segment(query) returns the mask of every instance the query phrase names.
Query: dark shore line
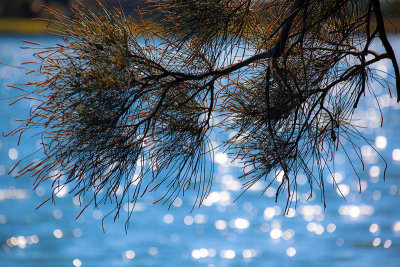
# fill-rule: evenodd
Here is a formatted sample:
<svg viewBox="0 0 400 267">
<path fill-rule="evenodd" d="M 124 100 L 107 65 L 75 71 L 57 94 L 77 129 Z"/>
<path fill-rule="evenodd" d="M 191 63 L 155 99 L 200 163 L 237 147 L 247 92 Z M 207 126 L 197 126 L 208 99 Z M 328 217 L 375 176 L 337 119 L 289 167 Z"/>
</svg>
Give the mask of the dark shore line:
<svg viewBox="0 0 400 267">
<path fill-rule="evenodd" d="M 49 27 L 48 23 L 41 21 L 32 21 L 32 19 L 26 18 L 0 18 L 0 34 L 30 34 L 34 35 L 36 34 L 40 35 L 47 34 L 52 34 L 52 27 Z M 400 18 L 396 18 L 392 17 L 393 18 L 387 18 L 385 22 L 385 28 L 388 33 L 400 33 Z"/>
</svg>

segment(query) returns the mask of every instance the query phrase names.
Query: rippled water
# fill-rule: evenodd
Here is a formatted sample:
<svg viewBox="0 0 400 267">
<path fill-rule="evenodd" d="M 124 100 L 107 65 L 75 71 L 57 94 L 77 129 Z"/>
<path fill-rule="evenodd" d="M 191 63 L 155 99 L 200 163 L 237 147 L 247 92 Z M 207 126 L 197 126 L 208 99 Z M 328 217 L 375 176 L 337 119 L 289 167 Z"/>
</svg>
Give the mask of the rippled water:
<svg viewBox="0 0 400 267">
<path fill-rule="evenodd" d="M 123 216 L 114 223 L 110 219 L 105 222 L 106 234 L 101 229 L 101 219 L 107 210 L 88 209 L 78 220 L 74 220 L 80 210 L 79 200 L 61 191 L 55 205 L 48 203 L 36 211 L 35 207 L 50 195 L 49 187 L 40 186 L 36 191 L 32 190 L 33 178 L 26 176 L 17 179 L 7 173 L 18 160 L 34 151 L 40 141 L 35 134 L 25 136 L 21 146 L 17 146 L 17 138 L 0 138 L 0 266 L 224 266 L 400 266 L 400 176 L 400 118 L 399 113 L 400 105 L 375 83 L 375 88 L 384 117 L 384 126 L 380 128 L 381 119 L 374 97 L 367 97 L 359 111 L 360 123 L 371 128 L 364 131 L 389 164 L 386 181 L 382 181 L 384 164 L 373 149 L 367 146 L 361 147 L 366 163 L 366 171 L 360 172 L 362 193 L 360 195 L 358 181 L 344 152 L 339 152 L 336 158 L 335 178 L 346 200 L 340 197 L 339 192 L 332 184 L 332 177 L 326 175 L 327 207 L 324 211 L 318 192 L 307 202 L 308 185 L 299 186 L 297 209 L 290 209 L 288 216 L 283 215 L 284 199 L 274 203 L 274 196 L 278 183 L 262 195 L 259 187 L 247 192 L 234 203 L 240 192 L 241 183 L 236 180 L 240 173 L 240 169 L 232 165 L 223 151 L 218 151 L 215 156 L 217 165 L 213 192 L 203 207 L 190 212 L 193 204 L 193 197 L 176 200 L 170 211 L 164 206 L 150 204 L 157 198 L 149 196 L 137 204 L 127 234 L 124 229 L 125 220 Z M 54 37 L 0 36 L 0 61 L 13 65 L 30 59 L 33 51 L 19 50 L 23 39 L 49 44 L 60 41 Z M 11 107 L 7 106 L 8 100 L 2 100 L 0 104 L 1 119 L 0 125 L 4 133 L 18 125 L 11 119 L 26 117 L 33 102 L 23 101 Z M 26 82 L 25 71 L 0 64 L 0 98 L 16 96 L 15 90 L 5 86 L 9 84 L 22 84 Z M 384 71 L 392 72 L 388 61 L 374 67 L 384 75 Z M 400 38 L 393 39 L 395 50 L 400 51 Z M 362 168 L 355 155 L 350 153 L 351 162 Z M 299 183 L 304 184 L 306 180 L 300 178 Z M 393 80 L 387 75 L 386 80 Z"/>
</svg>

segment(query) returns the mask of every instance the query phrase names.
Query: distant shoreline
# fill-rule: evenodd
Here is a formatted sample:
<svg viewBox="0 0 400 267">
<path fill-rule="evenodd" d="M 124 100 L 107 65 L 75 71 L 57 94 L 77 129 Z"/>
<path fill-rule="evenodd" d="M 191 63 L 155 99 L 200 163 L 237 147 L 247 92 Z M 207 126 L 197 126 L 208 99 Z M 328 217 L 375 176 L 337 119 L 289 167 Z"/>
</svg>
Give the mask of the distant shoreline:
<svg viewBox="0 0 400 267">
<path fill-rule="evenodd" d="M 0 34 L 25 34 L 40 35 L 47 34 L 51 35 L 51 28 L 48 27 L 48 23 L 41 21 L 33 21 L 29 18 L 0 18 Z M 385 27 L 388 33 L 400 33 L 400 18 L 388 18 L 385 23 Z"/>
<path fill-rule="evenodd" d="M 32 21 L 32 19 L 28 18 L 0 18 L 0 34 L 28 34 L 37 35 L 50 34 L 49 32 L 48 23 L 41 21 Z"/>
</svg>

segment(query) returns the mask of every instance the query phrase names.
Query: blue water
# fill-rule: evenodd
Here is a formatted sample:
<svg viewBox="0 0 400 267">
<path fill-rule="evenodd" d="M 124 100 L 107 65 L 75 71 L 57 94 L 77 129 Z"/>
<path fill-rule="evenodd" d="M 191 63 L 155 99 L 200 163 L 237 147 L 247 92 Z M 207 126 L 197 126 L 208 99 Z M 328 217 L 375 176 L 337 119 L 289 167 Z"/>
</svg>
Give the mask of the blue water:
<svg viewBox="0 0 400 267">
<path fill-rule="evenodd" d="M 35 208 L 51 194 L 50 187 L 46 183 L 33 192 L 33 178 L 29 176 L 17 178 L 7 174 L 16 162 L 36 149 L 40 138 L 34 133 L 25 136 L 21 145 L 17 147 L 17 137 L 0 137 L 0 266 L 201 266 L 400 266 L 400 149 L 400 105 L 375 83 L 373 87 L 377 93 L 384 117 L 384 126 L 380 127 L 380 115 L 374 97 L 366 96 L 357 114 L 362 118 L 361 124 L 369 126 L 371 130 L 364 130 L 365 135 L 370 138 L 389 165 L 385 182 L 383 178 L 384 162 L 368 146 L 362 147 L 366 164 L 364 173 L 354 153 L 350 153 L 351 160 L 359 170 L 363 192 L 359 193 L 358 179 L 343 152 L 339 150 L 336 160 L 336 179 L 340 180 L 340 186 L 347 199 L 342 198 L 326 177 L 327 207 L 325 211 L 318 192 L 307 202 L 308 185 L 299 186 L 297 209 L 290 209 L 289 218 L 282 215 L 286 200 L 282 198 L 275 204 L 273 188 L 262 195 L 260 187 L 246 193 L 234 203 L 235 198 L 241 193 L 240 184 L 236 179 L 240 174 L 240 169 L 226 162 L 224 151 L 217 151 L 216 171 L 213 192 L 205 205 L 192 211 L 193 197 L 178 199 L 169 211 L 166 206 L 150 204 L 157 198 L 150 195 L 139 201 L 126 234 L 124 215 L 116 221 L 106 220 L 104 234 L 101 225 L 101 218 L 108 211 L 107 207 L 96 210 L 88 208 L 78 220 L 74 219 L 81 210 L 77 199 L 67 194 L 57 197 L 55 205 L 49 203 L 36 210 Z M 59 42 L 59 38 L 46 36 L 0 36 L 0 61 L 13 65 L 31 59 L 32 50 L 21 50 L 22 39 L 48 44 Z M 9 100 L 1 100 L 0 105 L 0 130 L 6 133 L 18 125 L 13 119 L 26 117 L 33 102 L 22 101 L 13 106 L 8 106 Z M 23 84 L 35 76 L 26 77 L 23 70 L 0 64 L 0 99 L 15 96 L 21 93 L 5 85 L 9 84 Z M 391 72 L 389 62 L 375 66 L 378 70 Z M 392 38 L 395 50 L 400 51 L 400 38 Z M 393 82 L 392 77 L 386 76 L 386 81 Z M 277 189 L 278 182 L 272 186 Z"/>
</svg>

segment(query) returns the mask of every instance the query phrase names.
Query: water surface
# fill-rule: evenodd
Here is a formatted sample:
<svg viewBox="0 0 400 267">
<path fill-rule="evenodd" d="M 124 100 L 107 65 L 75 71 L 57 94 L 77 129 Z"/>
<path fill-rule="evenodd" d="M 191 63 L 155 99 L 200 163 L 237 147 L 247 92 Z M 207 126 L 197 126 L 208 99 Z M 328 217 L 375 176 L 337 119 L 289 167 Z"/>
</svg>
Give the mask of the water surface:
<svg viewBox="0 0 400 267">
<path fill-rule="evenodd" d="M 107 209 L 94 210 L 89 208 L 78 220 L 74 219 L 80 211 L 79 201 L 68 194 L 58 196 L 55 205 L 48 203 L 36 211 L 35 207 L 50 195 L 49 187 L 44 185 L 33 191 L 33 178 L 26 176 L 17 179 L 7 173 L 18 160 L 35 150 L 40 142 L 39 136 L 34 134 L 25 136 L 21 145 L 17 147 L 17 137 L 0 138 L 0 266 L 20 266 L 220 266 L 399 266 L 400 246 L 400 135 L 400 106 L 385 90 L 374 84 L 384 117 L 384 126 L 380 128 L 380 115 L 373 97 L 365 97 L 358 113 L 370 130 L 364 131 L 389 164 L 386 181 L 383 181 L 383 162 L 368 145 L 361 148 L 365 158 L 366 170 L 360 174 L 363 193 L 359 193 L 358 179 L 343 152 L 339 152 L 336 158 L 335 178 L 340 182 L 340 187 L 346 195 L 346 200 L 340 197 L 329 176 L 326 177 L 327 207 L 325 211 L 318 193 L 308 202 L 308 185 L 300 186 L 297 209 L 291 209 L 288 216 L 283 216 L 285 200 L 274 202 L 274 190 L 278 187 L 278 182 L 263 195 L 259 189 L 246 192 L 241 198 L 233 202 L 240 193 L 241 184 L 236 180 L 241 170 L 228 162 L 223 151 L 216 151 L 216 171 L 213 192 L 204 206 L 191 212 L 193 201 L 192 197 L 177 200 L 171 210 L 161 205 L 151 205 L 156 197 L 149 196 L 141 200 L 135 211 L 126 234 L 124 228 L 126 212 L 114 224 L 111 219 L 105 222 L 105 234 L 101 229 L 101 219 Z M 32 51 L 19 49 L 23 39 L 49 44 L 59 42 L 59 38 L 44 36 L 0 36 L 0 61 L 16 65 L 31 58 Z M 27 117 L 32 101 L 22 101 L 11 107 L 6 104 L 10 101 L 0 101 L 0 129 L 6 133 L 17 125 L 12 119 Z M 27 80 L 23 70 L 0 65 L 0 97 L 5 98 L 17 95 L 14 89 L 8 88 L 6 84 L 24 84 Z M 392 72 L 388 62 L 375 66 L 378 70 Z M 400 38 L 393 40 L 395 50 L 400 51 Z M 350 160 L 361 168 L 353 152 Z M 387 75 L 389 81 L 394 80 Z"/>
</svg>

